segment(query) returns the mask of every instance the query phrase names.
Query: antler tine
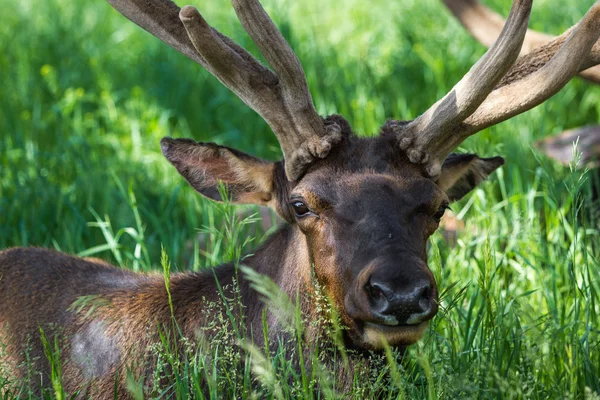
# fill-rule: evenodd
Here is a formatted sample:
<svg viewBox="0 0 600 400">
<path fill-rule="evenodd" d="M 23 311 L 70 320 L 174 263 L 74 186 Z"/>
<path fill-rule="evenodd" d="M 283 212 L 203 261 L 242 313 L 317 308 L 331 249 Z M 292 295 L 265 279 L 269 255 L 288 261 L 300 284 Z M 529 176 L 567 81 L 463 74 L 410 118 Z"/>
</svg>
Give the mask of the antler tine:
<svg viewBox="0 0 600 400">
<path fill-rule="evenodd" d="M 449 93 L 431 107 L 423 114 L 402 128 L 398 133 L 399 146 L 406 151 L 411 162 L 427 164 L 426 169 L 428 174 L 432 177 L 438 177 L 443 159 L 439 159 L 440 148 L 445 148 L 448 142 L 460 143 L 452 134 L 455 128 L 467 117 L 472 114 L 507 72 L 518 57 L 525 34 L 533 0 L 514 0 L 510 14 L 500 36 L 494 44 L 488 51 L 454 87 Z"/>
<path fill-rule="evenodd" d="M 291 164 L 300 166 L 308 164 L 316 158 L 323 158 L 329 153 L 331 146 L 339 142 L 341 138 L 339 127 L 335 125 L 324 126 L 322 119 L 316 111 L 309 90 L 304 71 L 297 57 L 278 29 L 263 8 L 258 0 L 231 0 L 235 11 L 244 28 L 254 41 L 269 64 L 281 80 L 281 93 L 287 114 L 287 118 L 293 122 L 294 130 L 282 131 L 280 140 L 286 157 L 290 157 Z M 287 170 L 288 175 L 298 175 L 293 171 Z M 298 147 L 298 137 L 303 147 Z"/>
<path fill-rule="evenodd" d="M 275 71 L 277 75 L 282 81 L 283 85 L 282 90 L 289 92 L 296 92 L 294 99 L 297 104 L 291 104 L 301 110 L 306 109 L 314 109 L 311 96 L 308 89 L 304 71 L 296 55 L 258 1 L 254 0 L 231 0 L 235 11 L 244 28 L 254 41 L 269 64 Z M 318 126 L 313 129 L 323 129 L 320 120 Z"/>
<path fill-rule="evenodd" d="M 470 34 L 484 46 L 489 47 L 499 35 L 505 20 L 498 14 L 481 4 L 476 0 L 442 0 L 447 7 Z M 512 77 L 520 74 L 521 66 L 527 66 L 530 70 L 532 65 L 540 67 L 548 61 L 570 34 L 570 29 L 558 37 L 528 29 L 521 50 L 521 56 L 510 71 L 501 81 L 499 85 L 507 84 L 513 81 Z M 600 67 L 593 67 L 579 72 L 580 76 L 600 85 Z M 600 57 L 600 45 L 598 42 L 591 51 L 590 56 Z M 532 59 L 538 60 L 534 63 L 530 62 Z"/>
<path fill-rule="evenodd" d="M 494 43 L 500 34 L 505 23 L 505 19 L 496 13 L 481 4 L 476 0 L 442 0 L 446 6 L 469 33 L 483 45 L 489 47 Z M 552 40 L 555 37 L 529 29 L 527 30 L 521 50 L 521 55 L 527 54 L 532 50 Z"/>
<path fill-rule="evenodd" d="M 184 6 L 179 13 L 179 17 L 194 47 L 207 65 L 205 67 L 223 83 L 241 98 L 248 105 L 262 115 L 267 110 L 263 110 L 266 97 L 272 97 L 270 91 L 263 91 L 259 97 L 256 92 L 264 85 L 268 87 L 277 84 L 277 77 L 270 71 L 257 61 L 247 52 L 230 40 L 208 25 L 197 9 L 191 6 Z M 276 99 L 269 99 L 269 104 Z"/>
<path fill-rule="evenodd" d="M 291 180 L 297 180 L 315 159 L 325 157 L 333 146 L 341 140 L 340 128 L 336 125 L 326 125 L 314 108 L 302 68 L 296 56 L 257 1 L 233 1 L 237 13 L 246 29 L 258 44 L 261 51 L 276 71 L 277 75 L 261 64 L 249 53 L 226 36 L 209 26 L 195 7 L 187 6 L 181 9 L 170 0 L 108 0 L 111 5 L 129 19 L 203 66 L 229 88 L 268 123 L 280 142 L 284 154 L 286 175 Z M 253 24 L 262 24 L 257 29 Z"/>
<path fill-rule="evenodd" d="M 574 27 L 571 27 L 561 35 L 553 39 L 549 42 L 541 46 L 534 49 L 529 53 L 519 58 L 510 70 L 497 86 L 504 86 L 510 83 L 536 71 L 545 65 L 572 34 Z M 592 47 L 590 51 L 582 62 L 579 70 L 582 77 L 593 80 L 600 75 L 600 68 L 596 65 L 600 63 L 600 42 L 597 41 Z M 600 84 L 600 79 L 596 79 L 595 82 Z"/>
<path fill-rule="evenodd" d="M 461 129 L 465 138 L 485 128 L 498 123 L 530 109 L 541 103 L 556 93 L 575 75 L 583 68 L 589 67 L 591 62 L 599 63 L 595 55 L 589 56 L 590 51 L 600 36 L 600 1 L 597 1 L 590 9 L 551 59 L 540 69 L 508 84 L 497 88 L 492 92 L 475 113 L 465 120 Z"/>
<path fill-rule="evenodd" d="M 107 0 L 113 7 L 128 19 L 180 52 L 208 69 L 208 63 L 197 52 L 189 39 L 183 26 L 180 22 L 178 14 L 180 10 L 176 4 L 169 0 Z"/>
</svg>

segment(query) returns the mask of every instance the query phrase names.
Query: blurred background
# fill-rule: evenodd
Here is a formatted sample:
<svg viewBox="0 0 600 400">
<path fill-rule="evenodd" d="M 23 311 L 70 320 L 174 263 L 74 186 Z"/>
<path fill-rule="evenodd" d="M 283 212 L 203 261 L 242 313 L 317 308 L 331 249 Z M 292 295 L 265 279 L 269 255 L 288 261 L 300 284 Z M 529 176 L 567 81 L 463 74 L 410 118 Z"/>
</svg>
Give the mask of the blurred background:
<svg viewBox="0 0 600 400">
<path fill-rule="evenodd" d="M 159 141 L 163 136 L 185 137 L 227 145 L 270 160 L 281 158 L 279 146 L 265 123 L 206 71 L 121 16 L 104 1 L 36 0 L 0 0 L 0 249 L 13 246 L 44 246 L 76 254 L 97 256 L 129 269 L 147 270 L 160 265 L 160 250 L 163 245 L 177 270 L 198 269 L 233 257 L 228 238 L 250 250 L 258 245 L 275 221 L 273 214 L 249 207 L 218 206 L 196 194 L 160 154 Z M 577 78 L 552 99 L 525 114 L 484 131 L 466 141 L 459 150 L 506 157 L 506 165 L 453 208 L 450 241 L 438 233 L 431 240 L 430 263 L 442 292 L 440 309 L 419 357 L 435 367 L 436 388 L 449 394 L 513 393 L 516 398 L 553 397 L 551 393 L 578 397 L 599 389 L 600 359 L 598 327 L 600 267 L 599 208 L 591 193 L 592 173 L 559 165 L 532 148 L 533 141 L 578 126 L 600 122 L 600 88 Z M 360 135 L 374 135 L 387 118 L 412 119 L 448 91 L 485 51 L 454 19 L 439 0 L 362 1 L 266 0 L 262 2 L 302 61 L 319 114 L 342 113 Z M 530 28 L 557 35 L 578 21 L 594 1 L 535 0 Z M 212 25 L 257 55 L 256 47 L 242 29 L 228 0 L 192 1 Z M 485 4 L 506 17 L 510 1 L 486 0 Z M 420 391 L 423 375 L 417 374 L 411 384 Z M 455 382 L 455 393 L 444 383 Z"/>
</svg>

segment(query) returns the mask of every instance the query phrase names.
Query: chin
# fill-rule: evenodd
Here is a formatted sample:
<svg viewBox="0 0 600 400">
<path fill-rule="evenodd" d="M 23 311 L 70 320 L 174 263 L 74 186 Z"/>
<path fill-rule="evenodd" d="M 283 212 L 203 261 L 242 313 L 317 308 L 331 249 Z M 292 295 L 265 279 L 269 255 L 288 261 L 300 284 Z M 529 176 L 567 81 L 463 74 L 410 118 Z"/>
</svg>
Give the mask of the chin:
<svg viewBox="0 0 600 400">
<path fill-rule="evenodd" d="M 428 322 L 426 321 L 418 324 L 410 325 L 403 325 L 393 326 L 377 324 L 366 322 L 364 324 L 362 336 L 363 346 L 376 350 L 384 349 L 386 343 L 392 347 L 407 346 L 416 343 L 424 334 L 427 328 Z"/>
</svg>

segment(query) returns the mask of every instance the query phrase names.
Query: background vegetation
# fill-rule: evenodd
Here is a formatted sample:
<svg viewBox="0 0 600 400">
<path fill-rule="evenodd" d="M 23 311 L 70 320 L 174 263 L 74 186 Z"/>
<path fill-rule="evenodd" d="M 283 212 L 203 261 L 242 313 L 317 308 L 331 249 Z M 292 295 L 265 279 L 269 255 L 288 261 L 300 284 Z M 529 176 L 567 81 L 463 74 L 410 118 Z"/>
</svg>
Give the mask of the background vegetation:
<svg viewBox="0 0 600 400">
<path fill-rule="evenodd" d="M 159 141 L 162 136 L 186 137 L 225 144 L 274 161 L 281 155 L 278 145 L 266 124 L 206 71 L 129 22 L 103 1 L 31 0 L 0 0 L 0 77 L 0 248 L 15 246 L 45 246 L 77 254 L 99 256 L 122 267 L 143 270 L 160 268 L 160 245 L 165 247 L 175 270 L 196 270 L 231 257 L 226 238 L 218 234 L 225 223 L 239 230 L 239 238 L 254 237 L 247 250 L 258 246 L 275 217 L 262 211 L 268 223 L 235 224 L 236 217 L 195 194 L 160 155 Z M 600 392 L 599 278 L 600 248 L 598 206 L 591 193 L 591 174 L 559 166 L 532 149 L 532 141 L 576 126 L 599 123 L 600 89 L 577 79 L 544 105 L 480 134 L 464 143 L 462 150 L 507 157 L 507 165 L 452 210 L 464 224 L 454 244 L 435 234 L 429 258 L 443 293 L 442 308 L 423 342 L 412 349 L 400 365 L 391 365 L 394 386 L 362 382 L 363 396 L 374 396 L 372 391 L 410 398 L 599 398 Z M 484 51 L 449 15 L 439 0 L 366 1 L 264 0 L 264 4 L 302 60 L 319 113 L 342 113 L 360 134 L 373 135 L 387 118 L 412 119 L 452 87 Z M 593 1 L 536 0 L 530 27 L 557 35 L 580 19 Z M 257 54 L 226 0 L 195 3 L 211 24 Z M 296 392 L 267 385 L 256 396 L 318 396 L 310 390 Z M 215 386 L 213 396 L 253 396 L 237 388 Z M 496 0 L 485 2 L 506 16 L 510 2 Z M 263 378 L 246 368 L 241 382 Z M 242 216 L 257 210 L 242 207 L 234 209 Z M 267 370 L 281 368 L 275 360 Z"/>
</svg>

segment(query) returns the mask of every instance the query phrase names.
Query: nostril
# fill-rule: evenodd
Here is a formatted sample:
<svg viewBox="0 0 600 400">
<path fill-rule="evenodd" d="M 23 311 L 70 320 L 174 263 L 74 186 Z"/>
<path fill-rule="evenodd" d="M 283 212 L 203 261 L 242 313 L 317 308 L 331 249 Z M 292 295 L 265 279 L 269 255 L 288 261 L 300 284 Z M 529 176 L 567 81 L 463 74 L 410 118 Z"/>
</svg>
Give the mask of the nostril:
<svg viewBox="0 0 600 400">
<path fill-rule="evenodd" d="M 413 292 L 413 298 L 412 296 L 413 301 L 417 305 L 424 310 L 430 308 L 433 297 L 433 286 L 429 283 L 426 284 L 419 287 Z"/>
<path fill-rule="evenodd" d="M 366 283 L 364 288 L 369 297 L 373 300 L 379 300 L 385 298 L 385 294 L 383 288 L 379 285 L 376 283 L 371 283 L 370 281 Z"/>
<path fill-rule="evenodd" d="M 429 284 L 419 290 L 421 291 L 420 295 L 420 299 L 423 300 L 430 300 L 432 296 L 433 292 L 433 288 L 431 284 Z"/>
</svg>

